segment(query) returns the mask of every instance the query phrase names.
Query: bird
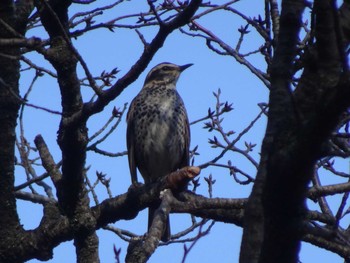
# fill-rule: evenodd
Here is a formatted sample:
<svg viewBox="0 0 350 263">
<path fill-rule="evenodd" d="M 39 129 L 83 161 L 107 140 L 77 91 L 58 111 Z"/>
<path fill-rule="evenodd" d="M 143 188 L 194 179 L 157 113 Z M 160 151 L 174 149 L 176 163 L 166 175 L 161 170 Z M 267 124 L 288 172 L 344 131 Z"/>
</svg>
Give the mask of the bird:
<svg viewBox="0 0 350 263">
<path fill-rule="evenodd" d="M 180 66 L 168 62 L 164 62 L 153 67 L 147 75 L 143 86 L 141 90 L 131 103 L 127 115 L 127 146 L 129 167 L 131 176 L 132 185 L 137 185 L 137 168 L 144 179 L 145 184 L 152 183 L 172 172 L 189 165 L 189 156 L 190 134 L 189 122 L 187 112 L 182 99 L 176 89 L 176 84 L 181 73 L 194 64 L 188 64 Z M 170 229 L 169 216 L 166 223 L 160 240 L 165 242 L 169 241 L 171 236 Z M 148 231 L 152 223 L 154 214 L 157 207 L 149 206 L 148 227 Z"/>
</svg>

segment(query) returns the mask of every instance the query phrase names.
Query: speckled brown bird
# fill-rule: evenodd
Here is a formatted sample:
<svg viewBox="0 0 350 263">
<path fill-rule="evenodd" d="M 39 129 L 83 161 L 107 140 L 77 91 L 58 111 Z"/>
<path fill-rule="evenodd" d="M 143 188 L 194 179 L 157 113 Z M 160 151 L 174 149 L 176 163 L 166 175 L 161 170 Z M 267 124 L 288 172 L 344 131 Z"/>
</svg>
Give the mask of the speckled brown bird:
<svg viewBox="0 0 350 263">
<path fill-rule="evenodd" d="M 156 66 L 148 73 L 142 89 L 138 95 L 134 98 L 130 106 L 127 116 L 127 143 L 129 166 L 133 185 L 137 183 L 137 167 L 146 184 L 151 183 L 162 177 L 178 169 L 189 165 L 189 156 L 190 134 L 189 124 L 186 110 L 183 101 L 178 93 L 176 89 L 176 84 L 180 74 L 193 64 L 180 66 L 170 63 L 161 63 Z M 170 228 L 169 217 L 161 239 L 167 242 L 170 238 Z M 153 221 L 153 216 L 157 207 L 149 207 L 148 229 Z"/>
</svg>

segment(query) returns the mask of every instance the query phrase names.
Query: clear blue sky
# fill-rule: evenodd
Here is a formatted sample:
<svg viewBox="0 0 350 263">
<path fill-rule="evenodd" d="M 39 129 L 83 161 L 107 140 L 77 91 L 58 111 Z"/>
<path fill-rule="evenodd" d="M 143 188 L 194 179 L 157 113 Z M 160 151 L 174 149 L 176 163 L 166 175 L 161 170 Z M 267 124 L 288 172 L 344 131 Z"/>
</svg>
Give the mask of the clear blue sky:
<svg viewBox="0 0 350 263">
<path fill-rule="evenodd" d="M 194 62 L 194 66 L 185 71 L 178 82 L 178 89 L 185 103 L 191 121 L 206 116 L 208 107 L 215 108 L 215 101 L 212 92 L 220 88 L 222 92 L 222 99 L 233 103 L 234 111 L 225 117 L 224 126 L 227 130 L 232 130 L 238 133 L 247 126 L 259 111 L 257 103 L 267 101 L 267 90 L 259 80 L 231 57 L 223 57 L 209 51 L 202 39 L 196 39 L 183 35 L 177 31 L 168 38 L 163 48 L 157 53 L 144 73 L 99 115 L 95 116 L 88 122 L 90 135 L 99 129 L 109 117 L 114 106 L 122 108 L 125 102 L 130 102 L 141 88 L 146 74 L 155 65 L 164 61 L 172 62 L 180 65 Z M 97 75 L 104 71 L 118 67 L 122 77 L 140 56 L 143 47 L 136 33 L 127 29 L 116 29 L 114 33 L 102 29 L 79 38 L 74 44 L 84 58 L 93 74 Z M 242 232 L 240 228 L 230 224 L 216 223 L 209 235 L 201 239 L 190 254 L 186 262 L 238 262 L 240 241 Z M 131 183 L 126 157 L 116 158 L 103 157 L 90 153 L 86 165 L 91 165 L 89 175 L 94 181 L 95 171 L 101 171 L 111 178 L 111 188 L 114 195 L 126 192 Z M 26 137 L 33 146 L 33 139 L 38 133 L 42 134 L 54 156 L 56 161 L 60 160 L 60 155 L 56 140 L 59 118 L 44 112 L 27 108 L 25 112 Z M 206 184 L 203 178 L 211 174 L 216 181 L 213 193 L 214 197 L 242 198 L 248 196 L 251 188 L 237 184 L 225 169 L 204 169 L 200 175 L 201 193 L 206 194 Z M 216 15 L 211 15 L 200 22 L 231 45 L 235 46 L 239 35 L 237 29 L 245 23 L 233 15 L 221 13 Z M 30 102 L 60 111 L 60 101 L 57 83 L 51 79 L 41 77 L 30 96 Z M 195 164 L 200 164 L 214 157 L 220 151 L 210 148 L 207 141 L 215 135 L 203 129 L 203 123 L 191 126 L 192 137 L 191 148 L 199 144 L 200 156 L 196 157 Z M 97 231 L 100 238 L 100 252 L 101 262 L 114 262 L 113 245 L 122 248 L 121 260 L 124 260 L 127 244 L 116 236 L 106 231 Z M 299 258 L 303 263 L 320 262 L 342 262 L 341 258 L 327 251 L 304 244 Z M 41 206 L 19 201 L 18 205 L 22 222 L 27 229 L 36 228 L 43 212 Z M 183 243 L 159 248 L 148 262 L 164 262 L 173 263 L 181 262 L 183 251 Z M 125 115 L 122 123 L 103 145 L 103 149 L 113 152 L 120 152 L 126 150 L 125 139 Z M 132 13 L 138 13 L 149 9 L 144 1 L 131 1 L 123 4 L 111 13 L 107 12 L 105 18 Z M 48 262 L 76 262 L 73 242 L 66 242 L 54 250 L 54 259 Z M 265 121 L 263 118 L 256 126 L 238 145 L 242 146 L 245 141 L 258 144 L 253 155 L 258 162 L 260 143 L 264 135 Z M 147 226 L 147 214 L 144 210 L 135 220 L 118 222 L 116 226 L 141 234 L 145 233 Z M 242 1 L 235 7 L 246 15 L 253 17 L 264 13 L 262 1 Z M 234 165 L 255 176 L 255 170 L 247 161 L 237 155 L 229 155 L 220 162 L 225 163 L 230 159 Z M 171 225 L 173 234 L 190 224 L 189 216 L 171 215 Z M 249 50 L 260 45 L 261 41 L 252 34 L 244 44 L 244 50 Z M 22 93 L 29 85 L 31 74 L 26 72 L 21 79 Z M 141 30 L 149 42 L 156 31 L 151 29 Z M 23 182 L 25 175 L 20 168 L 17 172 L 16 183 Z M 265 62 L 256 56 L 252 61 L 264 70 Z M 99 201 L 104 200 L 107 196 L 103 188 L 99 188 Z M 89 88 L 84 87 L 85 100 L 89 99 L 90 93 Z M 38 63 L 43 59 L 35 55 L 30 57 Z M 105 0 L 96 2 L 101 5 L 113 2 Z M 75 6 L 74 10 L 85 9 L 85 6 Z M 40 32 L 44 39 L 46 35 Z M 31 263 L 38 262 L 32 259 Z"/>
</svg>

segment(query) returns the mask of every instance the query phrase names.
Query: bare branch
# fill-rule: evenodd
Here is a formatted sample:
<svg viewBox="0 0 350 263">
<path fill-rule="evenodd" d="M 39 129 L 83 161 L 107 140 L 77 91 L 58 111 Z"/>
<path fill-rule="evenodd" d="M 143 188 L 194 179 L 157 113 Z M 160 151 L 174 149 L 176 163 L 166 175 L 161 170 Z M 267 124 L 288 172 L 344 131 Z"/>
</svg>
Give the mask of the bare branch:
<svg viewBox="0 0 350 263">
<path fill-rule="evenodd" d="M 50 176 L 52 181 L 57 188 L 57 183 L 61 180 L 62 176 L 60 172 L 57 167 L 56 163 L 55 163 L 51 154 L 49 151 L 47 146 L 44 140 L 41 135 L 37 135 L 34 141 L 39 152 L 42 162 L 43 165 Z"/>
</svg>

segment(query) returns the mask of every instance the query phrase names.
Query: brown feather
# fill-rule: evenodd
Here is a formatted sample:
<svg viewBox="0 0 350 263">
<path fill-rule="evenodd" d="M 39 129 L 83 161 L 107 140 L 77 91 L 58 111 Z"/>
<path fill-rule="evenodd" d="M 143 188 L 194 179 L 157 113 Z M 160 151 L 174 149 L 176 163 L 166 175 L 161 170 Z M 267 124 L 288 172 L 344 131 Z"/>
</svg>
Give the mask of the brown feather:
<svg viewBox="0 0 350 263">
<path fill-rule="evenodd" d="M 146 184 L 151 183 L 168 174 L 189 165 L 189 156 L 190 134 L 189 123 L 186 110 L 183 102 L 180 96 L 176 90 L 176 83 L 182 71 L 191 65 L 178 66 L 170 63 L 162 63 L 153 68 L 148 74 L 143 87 L 139 94 L 134 98 L 130 106 L 127 116 L 127 142 L 129 166 L 133 185 L 137 183 L 137 173 L 136 168 L 139 170 Z M 168 219 L 162 238 L 163 242 L 169 240 L 170 236 L 170 227 Z M 150 220 L 153 220 L 153 213 L 157 207 L 150 207 Z"/>
</svg>

